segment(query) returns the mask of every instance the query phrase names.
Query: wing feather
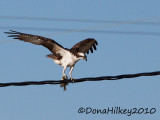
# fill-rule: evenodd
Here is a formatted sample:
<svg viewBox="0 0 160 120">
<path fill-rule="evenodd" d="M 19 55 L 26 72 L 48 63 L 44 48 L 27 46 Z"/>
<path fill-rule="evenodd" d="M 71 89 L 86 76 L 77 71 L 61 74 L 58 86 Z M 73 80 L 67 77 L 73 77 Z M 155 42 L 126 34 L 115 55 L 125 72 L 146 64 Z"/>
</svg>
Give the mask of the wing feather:
<svg viewBox="0 0 160 120">
<path fill-rule="evenodd" d="M 95 51 L 96 49 L 96 45 L 98 45 L 98 43 L 95 39 L 91 38 L 87 38 L 89 39 L 86 39 L 80 42 L 73 46 L 70 50 L 74 52 L 76 51 L 77 52 L 81 52 L 89 54 L 89 50 L 92 54 L 93 52 L 93 47 Z"/>
<path fill-rule="evenodd" d="M 94 50 L 96 50 L 96 45 L 94 43 L 93 46 Z"/>
<path fill-rule="evenodd" d="M 14 39 L 18 39 L 25 42 L 29 42 L 34 44 L 37 45 L 41 45 L 47 48 L 54 54 L 59 54 L 63 56 L 63 55 L 65 52 L 66 51 L 64 47 L 59 44 L 55 41 L 51 39 L 40 36 L 29 34 L 27 34 L 15 31 L 10 30 L 10 32 L 4 32 L 7 34 L 12 34 L 7 37 L 13 37 Z"/>
</svg>

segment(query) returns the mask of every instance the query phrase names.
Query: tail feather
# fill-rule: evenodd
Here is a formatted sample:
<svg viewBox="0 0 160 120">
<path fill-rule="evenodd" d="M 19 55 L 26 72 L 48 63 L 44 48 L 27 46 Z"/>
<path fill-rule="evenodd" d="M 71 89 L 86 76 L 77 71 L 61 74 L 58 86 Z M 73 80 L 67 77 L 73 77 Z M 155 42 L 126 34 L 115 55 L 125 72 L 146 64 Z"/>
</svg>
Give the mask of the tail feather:
<svg viewBox="0 0 160 120">
<path fill-rule="evenodd" d="M 48 54 L 50 55 L 47 55 L 47 57 L 52 59 L 55 60 L 59 60 L 63 57 L 56 55 L 52 54 Z"/>
</svg>

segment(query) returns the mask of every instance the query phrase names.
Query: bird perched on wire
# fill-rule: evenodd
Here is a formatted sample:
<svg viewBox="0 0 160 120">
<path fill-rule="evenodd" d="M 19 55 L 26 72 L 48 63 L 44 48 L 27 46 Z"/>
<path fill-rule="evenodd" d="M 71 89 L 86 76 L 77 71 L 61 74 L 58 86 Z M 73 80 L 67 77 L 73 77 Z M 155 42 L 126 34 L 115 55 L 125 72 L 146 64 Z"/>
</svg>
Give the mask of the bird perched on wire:
<svg viewBox="0 0 160 120">
<path fill-rule="evenodd" d="M 47 57 L 53 59 L 55 63 L 62 66 L 63 68 L 63 73 L 62 80 L 67 79 L 69 79 L 68 78 L 65 73 L 66 68 L 69 67 L 70 67 L 69 75 L 71 80 L 74 81 L 74 80 L 71 75 L 74 67 L 77 61 L 80 61 L 78 60 L 83 59 L 87 61 L 87 58 L 86 53 L 89 54 L 89 50 L 92 54 L 93 52 L 93 47 L 95 51 L 96 49 L 96 45 L 98 45 L 98 43 L 95 39 L 91 38 L 86 39 L 76 44 L 70 49 L 65 48 L 61 45 L 59 44 L 55 41 L 51 39 L 40 36 L 29 34 L 19 32 L 11 30 L 9 31 L 11 32 L 4 32 L 7 34 L 11 34 L 7 37 L 13 37 L 14 39 L 18 39 L 25 42 L 29 42 L 34 44 L 37 45 L 41 45 L 49 49 L 52 53 L 52 54 L 47 55 Z"/>
</svg>

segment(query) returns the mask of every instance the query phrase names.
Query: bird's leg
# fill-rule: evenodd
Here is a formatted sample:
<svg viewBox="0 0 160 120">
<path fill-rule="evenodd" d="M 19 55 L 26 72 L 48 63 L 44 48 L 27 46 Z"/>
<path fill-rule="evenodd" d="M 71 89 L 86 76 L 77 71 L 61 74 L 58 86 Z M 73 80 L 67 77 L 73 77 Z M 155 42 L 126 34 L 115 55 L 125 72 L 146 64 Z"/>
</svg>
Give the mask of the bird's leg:
<svg viewBox="0 0 160 120">
<path fill-rule="evenodd" d="M 67 67 L 66 65 L 63 69 L 63 71 L 62 75 L 63 73 L 62 80 L 66 80 L 68 78 L 65 73 L 65 71 Z"/>
<path fill-rule="evenodd" d="M 74 66 L 72 66 L 71 68 L 70 66 L 69 76 L 70 74 L 70 78 L 74 83 L 74 78 L 72 78 L 72 74 L 71 76 Z"/>
</svg>

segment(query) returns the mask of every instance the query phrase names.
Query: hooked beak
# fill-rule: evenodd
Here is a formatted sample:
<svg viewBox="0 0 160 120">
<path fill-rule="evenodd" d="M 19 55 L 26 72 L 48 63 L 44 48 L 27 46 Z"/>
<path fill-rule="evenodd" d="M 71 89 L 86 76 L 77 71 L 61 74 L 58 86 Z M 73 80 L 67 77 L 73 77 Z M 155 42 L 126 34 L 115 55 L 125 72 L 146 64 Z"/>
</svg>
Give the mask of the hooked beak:
<svg viewBox="0 0 160 120">
<path fill-rule="evenodd" d="M 87 61 L 87 56 L 85 55 L 84 59 Z"/>
</svg>

